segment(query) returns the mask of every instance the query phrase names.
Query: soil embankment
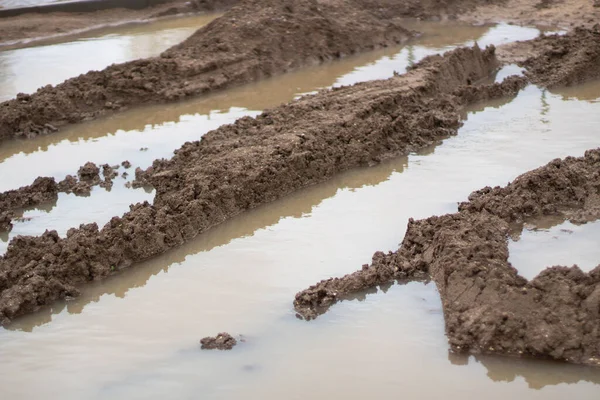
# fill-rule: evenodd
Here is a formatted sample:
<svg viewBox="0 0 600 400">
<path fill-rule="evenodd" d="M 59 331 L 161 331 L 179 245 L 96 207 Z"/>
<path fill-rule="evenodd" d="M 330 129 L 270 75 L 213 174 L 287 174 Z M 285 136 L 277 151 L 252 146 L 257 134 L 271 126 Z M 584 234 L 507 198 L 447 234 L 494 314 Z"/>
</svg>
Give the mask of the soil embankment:
<svg viewBox="0 0 600 400">
<path fill-rule="evenodd" d="M 437 285 L 442 301 L 449 343 L 454 351 L 553 358 L 579 364 L 600 365 L 600 266 L 586 274 L 577 267 L 556 266 L 546 269 L 530 282 L 520 276 L 508 261 L 508 240 L 512 229 L 527 220 L 546 215 L 561 215 L 574 221 L 583 222 L 600 218 L 600 149 L 587 151 L 584 157 L 555 160 L 542 168 L 526 173 L 504 188 L 485 188 L 472 194 L 467 202 L 461 203 L 457 213 L 415 221 L 411 219 L 404 239 L 398 251 L 387 254 L 377 252 L 371 265 L 344 277 L 323 281 L 296 295 L 294 305 L 300 315 L 307 319 L 315 318 L 335 302 L 354 292 L 399 279 L 403 281 L 431 277 Z"/>
<path fill-rule="evenodd" d="M 32 12 L 16 16 L 0 17 L 0 48 L 17 48 L 43 39 L 66 36 L 93 30 L 112 25 L 119 25 L 133 22 L 137 23 L 150 21 L 156 18 L 202 12 L 223 11 L 229 8 L 240 0 L 165 0 L 164 2 L 150 7 L 139 9 L 115 8 L 88 12 L 56 12 L 48 13 Z"/>
<path fill-rule="evenodd" d="M 0 260 L 0 319 L 6 322 L 16 316 L 32 311 L 59 298 L 76 295 L 75 285 L 101 278 L 179 245 L 236 214 L 279 198 L 303 187 L 324 181 L 336 173 L 352 168 L 376 163 L 386 158 L 416 150 L 455 133 L 461 124 L 461 109 L 472 102 L 514 94 L 527 82 L 522 78 L 510 78 L 502 84 L 476 86 L 476 82 L 488 77 L 498 66 L 493 49 L 463 48 L 442 56 L 428 57 L 405 75 L 321 92 L 265 112 L 257 118 L 245 118 L 206 134 L 201 141 L 184 145 L 171 160 L 157 160 L 150 169 L 139 175 L 157 189 L 154 204 L 136 204 L 122 217 L 115 217 L 100 230 L 94 223 L 69 230 L 66 238 L 61 238 L 53 231 L 38 237 L 17 237 L 11 241 L 6 254 Z"/>
</svg>

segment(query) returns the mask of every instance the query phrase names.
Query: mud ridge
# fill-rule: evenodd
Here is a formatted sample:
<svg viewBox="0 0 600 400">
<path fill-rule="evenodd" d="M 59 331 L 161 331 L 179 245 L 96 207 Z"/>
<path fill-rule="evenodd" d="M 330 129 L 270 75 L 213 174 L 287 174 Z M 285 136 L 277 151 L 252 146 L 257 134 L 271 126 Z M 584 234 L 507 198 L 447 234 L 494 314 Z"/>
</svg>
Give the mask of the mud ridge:
<svg viewBox="0 0 600 400">
<path fill-rule="evenodd" d="M 522 175 L 506 187 L 486 188 L 471 194 L 468 201 L 460 204 L 458 213 L 416 221 L 409 220 L 406 235 L 398 251 L 386 254 L 379 252 L 375 254 L 371 265 L 366 265 L 359 271 L 340 278 L 325 280 L 297 294 L 293 305 L 299 315 L 306 319 L 315 318 L 337 301 L 356 292 L 395 280 L 422 279 L 429 276 L 436 282 L 442 301 L 448 341 L 453 351 L 550 358 L 574 363 L 600 366 L 600 266 L 585 274 L 577 266 L 569 267 L 556 266 L 546 269 L 530 282 L 520 276 L 508 261 L 508 240 L 512 226 L 540 216 L 557 214 L 580 223 L 600 218 L 600 149 L 587 151 L 584 157 L 557 159 L 543 167 Z"/>
<path fill-rule="evenodd" d="M 9 244 L 7 252 L 0 260 L 0 320 L 7 322 L 16 316 L 30 312 L 57 299 L 76 292 L 75 285 L 103 278 L 117 271 L 169 250 L 241 212 L 277 199 L 303 187 L 321 182 L 339 172 L 357 167 L 375 164 L 385 159 L 419 149 L 455 133 L 461 124 L 461 110 L 471 102 L 512 95 L 526 84 L 525 78 L 512 77 L 501 84 L 475 86 L 476 82 L 488 77 L 498 66 L 493 46 L 483 51 L 476 47 L 459 49 L 441 56 L 428 57 L 405 75 L 321 92 L 265 112 L 256 118 L 244 118 L 206 134 L 201 141 L 184 144 L 171 160 L 156 160 L 149 169 L 138 174 L 156 189 L 154 204 L 144 203 L 130 206 L 130 211 L 121 217 L 115 217 L 101 229 L 94 223 L 69 230 L 66 238 L 60 238 L 53 230 L 38 237 L 16 237 Z"/>
<path fill-rule="evenodd" d="M 413 35 L 394 21 L 394 13 L 373 13 L 362 0 L 243 0 L 222 16 L 199 30 L 184 42 L 165 51 L 161 56 L 113 65 L 101 71 L 91 71 L 53 87 L 49 85 L 30 95 L 20 94 L 15 99 L 0 104 L 0 139 L 15 137 L 31 137 L 54 132 L 48 126 L 59 128 L 64 125 L 94 118 L 138 105 L 179 100 L 235 85 L 242 84 L 357 52 L 401 43 Z"/>
<path fill-rule="evenodd" d="M 13 16 L 0 16 L 0 48 L 9 49 L 24 47 L 42 41 L 70 36 L 103 28 L 107 26 L 116 26 L 131 23 L 143 23 L 150 22 L 158 18 L 179 16 L 197 13 L 223 11 L 234 5 L 239 0 L 165 0 L 164 3 L 140 9 L 129 9 L 123 8 L 99 10 L 87 12 L 48 12 L 48 6 L 43 9 L 32 8 L 30 12 Z M 9 13 L 6 9 L 4 14 Z"/>
</svg>

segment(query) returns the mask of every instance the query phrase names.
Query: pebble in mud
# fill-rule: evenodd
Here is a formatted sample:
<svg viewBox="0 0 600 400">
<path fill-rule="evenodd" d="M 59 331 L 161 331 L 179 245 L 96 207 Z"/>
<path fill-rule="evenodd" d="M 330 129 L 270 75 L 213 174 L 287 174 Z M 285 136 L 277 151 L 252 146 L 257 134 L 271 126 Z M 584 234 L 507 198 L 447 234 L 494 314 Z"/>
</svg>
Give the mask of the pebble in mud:
<svg viewBox="0 0 600 400">
<path fill-rule="evenodd" d="M 230 350 L 237 345 L 237 340 L 229 334 L 225 332 L 223 332 L 214 337 L 206 337 L 200 340 L 201 349 L 206 350 L 211 350 L 215 349 L 220 350 Z"/>
</svg>

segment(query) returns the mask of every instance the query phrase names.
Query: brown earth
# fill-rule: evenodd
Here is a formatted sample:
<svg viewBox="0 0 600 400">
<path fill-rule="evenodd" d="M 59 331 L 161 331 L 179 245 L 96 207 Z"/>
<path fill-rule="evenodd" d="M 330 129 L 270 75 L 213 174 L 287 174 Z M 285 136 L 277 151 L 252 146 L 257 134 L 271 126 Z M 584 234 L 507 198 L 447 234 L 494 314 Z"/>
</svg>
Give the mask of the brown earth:
<svg viewBox="0 0 600 400">
<path fill-rule="evenodd" d="M 167 3 L 139 10 L 125 9 L 114 9 L 91 12 L 69 13 L 51 13 L 43 14 L 33 13 L 12 17 L 0 18 L 0 49 L 16 48 L 28 45 L 33 42 L 52 37 L 61 37 L 102 28 L 108 26 L 136 22 L 147 22 L 160 17 L 211 11 L 221 11 L 229 8 L 239 0 L 195 0 L 191 2 L 187 0 L 172 0 Z"/>
<path fill-rule="evenodd" d="M 113 65 L 101 71 L 92 71 L 53 87 L 49 85 L 31 95 L 19 94 L 16 99 L 0 104 L 0 139 L 14 137 L 29 137 L 53 132 L 53 128 L 112 113 L 118 110 L 137 105 L 177 100 L 256 80 L 357 52 L 403 42 L 412 34 L 393 20 L 393 14 L 386 12 L 386 18 L 381 18 L 367 8 L 362 0 L 244 0 L 225 14 L 199 30 L 188 39 L 157 57 Z"/>
<path fill-rule="evenodd" d="M 600 149 L 587 151 L 584 157 L 555 160 L 543 167 L 522 175 L 506 187 L 485 188 L 470 195 L 469 201 L 461 203 L 457 213 L 415 221 L 410 219 L 405 237 L 398 251 L 387 254 L 379 252 L 374 255 L 372 264 L 344 277 L 323 281 L 297 294 L 294 304 L 299 315 L 307 319 L 315 318 L 334 303 L 352 294 L 394 280 L 420 279 L 429 276 L 435 281 L 442 299 L 448 339 L 452 350 L 459 352 L 490 353 L 503 355 L 545 357 L 581 364 L 600 365 L 600 266 L 585 274 L 576 265 L 570 268 L 558 266 L 548 268 L 531 281 L 521 277 L 508 261 L 508 239 L 513 226 L 541 216 L 555 215 L 581 222 L 600 218 Z"/>
<path fill-rule="evenodd" d="M 237 340 L 229 334 L 225 332 L 223 332 L 214 337 L 206 337 L 200 340 L 201 349 L 206 350 L 215 350 L 213 349 L 222 350 L 230 350 L 237 345 Z"/>
<path fill-rule="evenodd" d="M 458 20 L 471 24 L 478 24 L 503 22 L 529 26 L 536 26 L 555 27 L 569 29 L 578 26 L 589 28 L 600 22 L 600 2 L 596 0 L 507 0 L 501 3 L 479 1 L 480 6 L 456 16 Z"/>
<path fill-rule="evenodd" d="M 428 57 L 405 75 L 321 92 L 265 112 L 256 118 L 244 118 L 206 134 L 201 141 L 185 144 L 171 160 L 157 160 L 142 176 L 157 189 L 154 206 L 147 203 L 132 205 L 131 210 L 122 217 L 115 217 L 100 230 L 94 223 L 70 230 L 65 238 L 60 238 L 53 230 L 38 237 L 16 237 L 9 244 L 6 254 L 0 258 L 0 320 L 7 322 L 16 316 L 32 311 L 59 298 L 77 293 L 74 285 L 105 277 L 113 272 L 162 253 L 189 240 L 204 231 L 243 211 L 282 197 L 299 189 L 325 180 L 337 173 L 351 168 L 373 164 L 390 157 L 416 150 L 455 133 L 461 124 L 461 110 L 470 103 L 514 94 L 527 83 L 524 78 L 509 78 L 502 84 L 475 86 L 476 82 L 488 77 L 498 67 L 493 49 L 465 48 L 440 56 Z"/>
<path fill-rule="evenodd" d="M 19 94 L 16 99 L 0 104 L 0 139 L 16 137 L 32 137 L 42 134 L 48 134 L 65 125 L 95 118 L 139 105 L 172 101 L 203 94 L 235 85 L 242 84 L 357 52 L 399 43 L 408 39 L 413 34 L 402 27 L 398 18 L 407 17 L 437 18 L 450 15 L 454 17 L 475 8 L 482 1 L 474 0 L 429 1 L 413 0 L 398 1 L 394 0 L 242 0 L 224 15 L 198 31 L 184 42 L 166 51 L 161 56 L 111 66 L 101 71 L 92 71 L 53 87 L 49 85 L 32 94 Z M 492 4 L 502 4 L 505 0 L 493 0 Z"/>
</svg>

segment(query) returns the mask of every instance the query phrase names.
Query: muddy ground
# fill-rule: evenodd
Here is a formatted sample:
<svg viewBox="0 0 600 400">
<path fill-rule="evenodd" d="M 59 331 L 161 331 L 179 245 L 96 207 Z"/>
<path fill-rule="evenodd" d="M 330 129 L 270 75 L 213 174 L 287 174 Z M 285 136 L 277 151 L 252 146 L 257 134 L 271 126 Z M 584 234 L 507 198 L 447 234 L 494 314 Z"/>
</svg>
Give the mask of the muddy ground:
<svg viewBox="0 0 600 400">
<path fill-rule="evenodd" d="M 138 204 L 100 229 L 95 223 L 71 229 L 63 239 L 54 230 L 37 237 L 15 237 L 0 260 L 0 322 L 5 322 L 62 298 L 78 295 L 77 285 L 102 278 L 173 248 L 241 212 L 272 201 L 349 169 L 369 165 L 425 147 L 458 131 L 464 107 L 477 102 L 514 95 L 530 81 L 548 87 L 578 83 L 600 76 L 600 33 L 595 29 L 577 29 L 564 36 L 548 36 L 500 49 L 500 60 L 494 48 L 459 49 L 442 56 L 428 57 L 403 76 L 320 92 L 264 112 L 256 118 L 245 118 L 206 134 L 201 141 L 186 144 L 169 160 L 158 160 L 146 171 L 138 172 L 138 181 L 156 188 L 155 204 Z M 546 356 L 577 363 L 596 364 L 598 359 L 599 269 L 587 274 L 575 269 L 553 268 L 528 283 L 508 264 L 506 239 L 510 225 L 529 217 L 561 211 L 569 218 L 597 218 L 598 151 L 589 151 L 585 158 L 557 161 L 518 180 L 506 189 L 487 189 L 473 195 L 457 214 L 410 223 L 403 246 L 396 254 L 375 254 L 373 265 L 348 277 L 326 281 L 298 295 L 295 306 L 306 319 L 317 315 L 343 295 L 395 279 L 434 278 L 442 296 L 449 339 L 453 350 Z M 403 28 L 397 16 L 453 16 L 471 12 L 477 1 L 436 2 L 275 0 L 244 0 L 227 13 L 159 57 L 112 66 L 102 71 L 89 73 L 52 87 L 0 104 L 0 139 L 50 133 L 58 127 L 138 105 L 174 100 L 256 80 L 348 54 L 404 41 L 414 34 Z M 31 186 L 0 195 L 0 223 L 7 227 L 12 216 L 20 209 L 55 197 L 57 192 L 71 190 L 84 180 L 88 186 L 101 183 L 99 167 L 86 165 L 79 172 L 79 179 L 67 178 L 62 183 L 39 179 Z M 525 77 L 512 77 L 499 84 L 481 84 L 505 61 L 517 61 L 528 69 Z M 115 171 L 109 166 L 103 170 L 105 182 Z"/>
<path fill-rule="evenodd" d="M 380 10 L 374 12 L 364 5 L 364 0 L 331 0 L 320 2 L 313 0 L 244 0 L 225 14 L 199 30 L 184 42 L 164 52 L 161 56 L 111 66 L 102 71 L 92 71 L 53 87 L 49 85 L 30 95 L 19 94 L 16 99 L 0 104 L 0 139 L 14 137 L 29 137 L 53 132 L 55 127 L 94 118 L 137 105 L 177 100 L 260 79 L 357 52 L 405 42 L 412 34 L 393 20 L 393 13 L 384 12 L 385 18 L 379 16 Z"/>
<path fill-rule="evenodd" d="M 224 15 L 201 29 L 184 42 L 164 52 L 161 56 L 111 66 L 101 71 L 92 71 L 53 87 L 49 85 L 32 94 L 19 94 L 16 99 L 0 104 L 0 139 L 34 136 L 53 133 L 65 125 L 95 118 L 145 104 L 175 101 L 250 82 L 362 51 L 404 42 L 415 34 L 402 27 L 401 17 L 436 18 L 458 18 L 463 14 L 494 5 L 504 5 L 504 0 L 487 1 L 484 6 L 477 0 L 430 1 L 358 0 L 242 0 Z"/>
<path fill-rule="evenodd" d="M 294 304 L 299 315 L 307 319 L 315 318 L 338 300 L 357 292 L 398 279 L 402 281 L 431 277 L 437 285 L 443 305 L 447 336 L 451 347 L 455 352 L 494 353 L 506 355 L 545 357 L 581 364 L 600 365 L 600 266 L 586 274 L 576 267 L 555 266 L 547 269 L 530 281 L 520 276 L 508 261 L 508 239 L 512 232 L 526 221 L 542 216 L 559 215 L 576 222 L 582 223 L 600 218 L 600 149 L 587 151 L 584 157 L 555 160 L 543 167 L 522 175 L 506 187 L 486 188 L 471 194 L 468 201 L 460 204 L 458 213 L 416 221 L 410 219 L 405 237 L 398 251 L 386 254 L 379 252 L 374 255 L 372 264 L 342 278 L 325 280 L 297 294 Z"/>
<path fill-rule="evenodd" d="M 239 0 L 171 0 L 166 3 L 140 10 L 126 9 L 113 9 L 90 12 L 66 13 L 67 12 L 41 14 L 35 13 L 26 14 L 14 17 L 8 17 L 0 18 L 0 49 L 16 48 L 51 37 L 66 36 L 111 25 L 116 25 L 134 22 L 143 22 L 158 18 L 201 12 L 220 11 L 228 9 Z"/>
<path fill-rule="evenodd" d="M 476 82 L 488 76 L 498 67 L 493 48 L 459 49 L 446 55 L 427 58 L 408 74 L 389 79 L 321 92 L 265 112 L 257 118 L 244 118 L 206 134 L 200 141 L 184 145 L 171 160 L 158 160 L 141 176 L 157 190 L 154 204 L 136 204 L 122 217 L 115 217 L 100 230 L 94 223 L 70 230 L 64 239 L 52 231 L 38 237 L 17 237 L 12 240 L 5 255 L 0 260 L 0 315 L 5 322 L 18 315 L 32 311 L 59 298 L 76 295 L 75 285 L 103 277 L 179 245 L 240 212 L 277 199 L 303 187 L 323 181 L 337 173 L 351 168 L 373 164 L 387 158 L 419 149 L 456 132 L 461 124 L 461 110 L 467 105 L 477 101 L 514 94 L 526 83 L 524 78 L 512 78 L 502 84 L 475 86 Z"/>
</svg>

